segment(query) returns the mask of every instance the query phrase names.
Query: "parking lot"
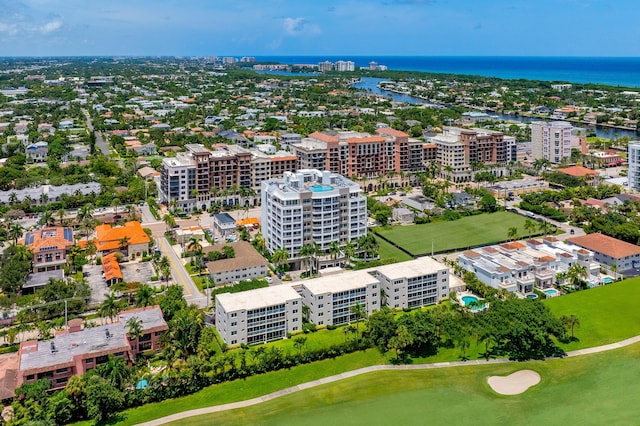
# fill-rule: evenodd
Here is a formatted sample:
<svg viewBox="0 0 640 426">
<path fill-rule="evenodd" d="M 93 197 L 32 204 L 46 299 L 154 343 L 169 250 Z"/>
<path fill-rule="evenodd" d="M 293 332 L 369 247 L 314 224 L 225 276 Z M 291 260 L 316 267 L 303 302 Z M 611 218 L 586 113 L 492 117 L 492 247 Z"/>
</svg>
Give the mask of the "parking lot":
<svg viewBox="0 0 640 426">
<path fill-rule="evenodd" d="M 84 265 L 83 270 L 84 277 L 91 289 L 90 305 L 97 305 L 103 302 L 106 298 L 109 291 L 103 276 L 103 270 L 101 265 Z"/>
</svg>

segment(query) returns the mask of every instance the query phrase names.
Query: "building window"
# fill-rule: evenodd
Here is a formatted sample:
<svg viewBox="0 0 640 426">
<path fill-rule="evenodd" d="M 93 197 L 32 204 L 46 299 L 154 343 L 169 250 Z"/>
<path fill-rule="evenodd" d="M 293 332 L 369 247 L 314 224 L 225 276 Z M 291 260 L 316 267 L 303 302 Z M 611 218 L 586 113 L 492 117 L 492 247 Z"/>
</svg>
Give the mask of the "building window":
<svg viewBox="0 0 640 426">
<path fill-rule="evenodd" d="M 236 326 L 237 324 L 237 322 L 233 321 L 235 322 L 231 322 L 231 326 Z"/>
<path fill-rule="evenodd" d="M 31 381 L 29 380 L 34 380 L 35 376 L 34 374 L 31 374 L 26 376 L 26 380 Z"/>
<path fill-rule="evenodd" d="M 56 373 L 66 373 L 68 370 L 68 368 L 64 367 L 66 368 L 60 368 L 56 370 Z"/>
</svg>

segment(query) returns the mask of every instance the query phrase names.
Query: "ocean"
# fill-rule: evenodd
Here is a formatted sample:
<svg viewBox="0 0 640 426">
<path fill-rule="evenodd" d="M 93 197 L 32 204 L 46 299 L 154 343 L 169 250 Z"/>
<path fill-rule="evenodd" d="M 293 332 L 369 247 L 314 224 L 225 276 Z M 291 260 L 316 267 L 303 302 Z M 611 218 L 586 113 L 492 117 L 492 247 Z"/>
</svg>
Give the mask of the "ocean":
<svg viewBox="0 0 640 426">
<path fill-rule="evenodd" d="M 590 83 L 629 87 L 640 87 L 640 57 L 468 57 L 380 56 L 346 56 L 271 56 L 255 57 L 259 61 L 264 62 L 268 61 L 289 64 L 316 64 L 322 61 L 350 60 L 360 67 L 367 67 L 371 61 L 387 66 L 389 70 L 397 70 L 474 75 L 510 79 L 520 79 L 550 81 L 559 81 L 575 83 Z"/>
</svg>

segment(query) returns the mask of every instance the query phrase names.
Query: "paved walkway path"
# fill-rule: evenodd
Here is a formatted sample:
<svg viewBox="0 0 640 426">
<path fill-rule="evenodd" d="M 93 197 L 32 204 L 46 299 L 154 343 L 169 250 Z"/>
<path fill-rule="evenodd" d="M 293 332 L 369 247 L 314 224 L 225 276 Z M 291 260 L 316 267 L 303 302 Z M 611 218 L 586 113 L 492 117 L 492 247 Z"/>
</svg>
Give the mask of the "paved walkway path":
<svg viewBox="0 0 640 426">
<path fill-rule="evenodd" d="M 362 368 L 304 383 L 247 400 L 190 410 L 163 417 L 139 424 L 141 426 L 156 426 L 191 417 L 252 406 L 290 394 L 315 387 L 372 372 L 394 370 L 415 370 L 434 369 L 451 367 L 496 364 L 515 362 L 505 358 L 499 359 L 458 361 L 410 365 L 377 365 Z M 567 352 L 567 356 L 578 356 L 602 352 L 620 348 L 640 342 L 640 335 L 628 339 L 610 344 L 589 348 Z"/>
</svg>

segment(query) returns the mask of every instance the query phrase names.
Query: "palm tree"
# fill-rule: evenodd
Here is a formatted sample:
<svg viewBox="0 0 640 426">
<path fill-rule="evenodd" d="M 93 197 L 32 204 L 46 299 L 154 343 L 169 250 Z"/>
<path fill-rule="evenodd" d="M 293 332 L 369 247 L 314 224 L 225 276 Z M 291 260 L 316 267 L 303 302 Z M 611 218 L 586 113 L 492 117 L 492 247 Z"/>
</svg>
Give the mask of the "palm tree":
<svg viewBox="0 0 640 426">
<path fill-rule="evenodd" d="M 79 221 L 92 220 L 94 219 L 94 209 L 92 204 L 90 203 L 86 203 L 88 204 L 83 205 L 78 213 L 77 218 Z"/>
<path fill-rule="evenodd" d="M 128 256 L 128 246 L 130 241 L 129 237 L 125 236 L 119 240 L 119 246 L 120 250 L 124 252 L 126 250 Z"/>
<path fill-rule="evenodd" d="M 17 240 L 22 237 L 23 233 L 23 227 L 17 222 L 13 222 L 10 226 L 9 230 L 8 235 L 10 239 L 13 239 L 14 243 L 12 244 L 17 245 Z"/>
<path fill-rule="evenodd" d="M 11 192 L 9 195 L 8 200 L 9 204 L 13 206 L 13 205 L 17 204 L 18 200 L 17 194 L 15 192 Z"/>
<path fill-rule="evenodd" d="M 526 219 L 524 225 L 524 227 L 528 234 L 528 238 L 532 237 L 531 236 L 532 231 L 535 230 L 536 226 L 536 224 L 530 219 Z"/>
<path fill-rule="evenodd" d="M 355 248 L 356 248 L 352 240 L 348 240 L 345 244 L 344 248 L 344 252 L 347 258 L 347 263 L 349 263 L 350 265 L 351 260 L 355 253 Z"/>
<path fill-rule="evenodd" d="M 542 233 L 543 237 L 547 235 L 549 232 L 549 223 L 546 221 L 544 220 L 538 224 L 538 230 Z"/>
<path fill-rule="evenodd" d="M 254 237 L 253 240 L 253 244 L 260 252 L 264 252 L 264 251 L 266 247 L 266 241 L 264 237 L 261 232 L 257 232 Z"/>
<path fill-rule="evenodd" d="M 125 325 L 126 325 L 130 341 L 133 341 L 137 339 L 142 336 L 143 330 L 143 321 L 136 317 L 132 317 L 126 321 Z"/>
<path fill-rule="evenodd" d="M 356 342 L 358 339 L 358 325 L 360 320 L 362 319 L 366 319 L 367 314 L 364 304 L 363 306 L 360 302 L 356 302 L 355 304 L 349 307 L 349 311 L 353 314 L 351 315 L 356 317 Z"/>
<path fill-rule="evenodd" d="M 518 233 L 517 227 L 510 227 L 508 230 L 508 238 L 509 240 L 513 240 L 517 239 Z"/>
<path fill-rule="evenodd" d="M 318 243 L 314 242 L 310 244 L 303 245 L 300 250 L 299 255 L 304 258 L 306 263 L 309 270 L 307 275 L 310 276 L 313 274 L 313 263 L 312 259 L 319 253 L 319 248 Z"/>
<path fill-rule="evenodd" d="M 340 253 L 341 251 L 341 247 L 339 242 L 337 241 L 332 241 L 329 245 L 329 253 L 331 254 L 331 258 L 335 260 Z"/>
<path fill-rule="evenodd" d="M 112 291 L 101 304 L 98 311 L 100 316 L 104 317 L 108 317 L 112 323 L 114 318 L 121 310 L 121 305 L 117 299 L 116 299 L 115 295 Z"/>
<path fill-rule="evenodd" d="M 377 241 L 372 233 L 368 233 L 358 239 L 357 244 L 360 251 L 364 253 L 367 258 L 371 258 L 377 255 L 378 250 L 379 246 Z"/>
<path fill-rule="evenodd" d="M 200 240 L 195 237 L 192 237 L 189 241 L 186 246 L 187 250 L 194 253 L 202 250 L 202 246 L 200 242 Z"/>
<path fill-rule="evenodd" d="M 271 258 L 273 263 L 276 265 L 276 269 L 278 269 L 287 263 L 290 258 L 290 254 L 289 253 L 284 247 L 280 247 L 274 251 Z"/>
<path fill-rule="evenodd" d="M 114 197 L 111 202 L 111 206 L 114 207 L 115 211 L 114 216 L 115 219 L 118 215 L 118 208 L 121 204 L 121 202 L 119 198 L 118 197 Z"/>
<path fill-rule="evenodd" d="M 97 248 L 94 241 L 90 239 L 87 243 L 85 250 L 86 250 L 86 253 L 89 257 L 91 262 L 93 262 L 93 257 L 97 252 Z"/>
<path fill-rule="evenodd" d="M 158 262 L 158 266 L 160 270 L 161 275 L 164 277 L 165 281 L 168 281 L 168 279 L 171 273 L 171 264 L 169 259 L 167 256 L 163 256 Z"/>
<path fill-rule="evenodd" d="M 53 213 L 49 210 L 45 210 L 39 220 L 39 224 L 42 226 L 49 226 L 53 224 L 54 222 Z"/>
<path fill-rule="evenodd" d="M 155 293 L 152 287 L 147 284 L 143 284 L 142 286 L 137 289 L 135 300 L 135 305 L 138 307 L 144 307 L 154 305 Z"/>
<path fill-rule="evenodd" d="M 65 214 L 66 216 L 66 212 L 64 208 L 58 209 L 56 213 L 59 219 L 60 225 L 63 225 Z"/>
<path fill-rule="evenodd" d="M 167 232 L 171 230 L 174 226 L 175 228 L 176 222 L 175 218 L 172 214 L 168 213 L 163 216 L 163 220 L 165 223 L 167 227 Z"/>
<path fill-rule="evenodd" d="M 580 326 L 580 322 L 577 316 L 573 314 L 572 315 L 560 317 L 560 320 L 567 329 L 568 327 L 571 331 L 571 340 L 574 340 L 574 328 Z"/>
<path fill-rule="evenodd" d="M 613 263 L 610 267 L 611 272 L 614 274 L 614 280 L 617 280 L 617 264 L 615 263 Z"/>
<path fill-rule="evenodd" d="M 575 288 L 583 288 L 587 285 L 583 278 L 588 278 L 588 274 L 586 266 L 581 265 L 575 262 L 567 271 L 567 278 L 571 284 Z"/>
</svg>

